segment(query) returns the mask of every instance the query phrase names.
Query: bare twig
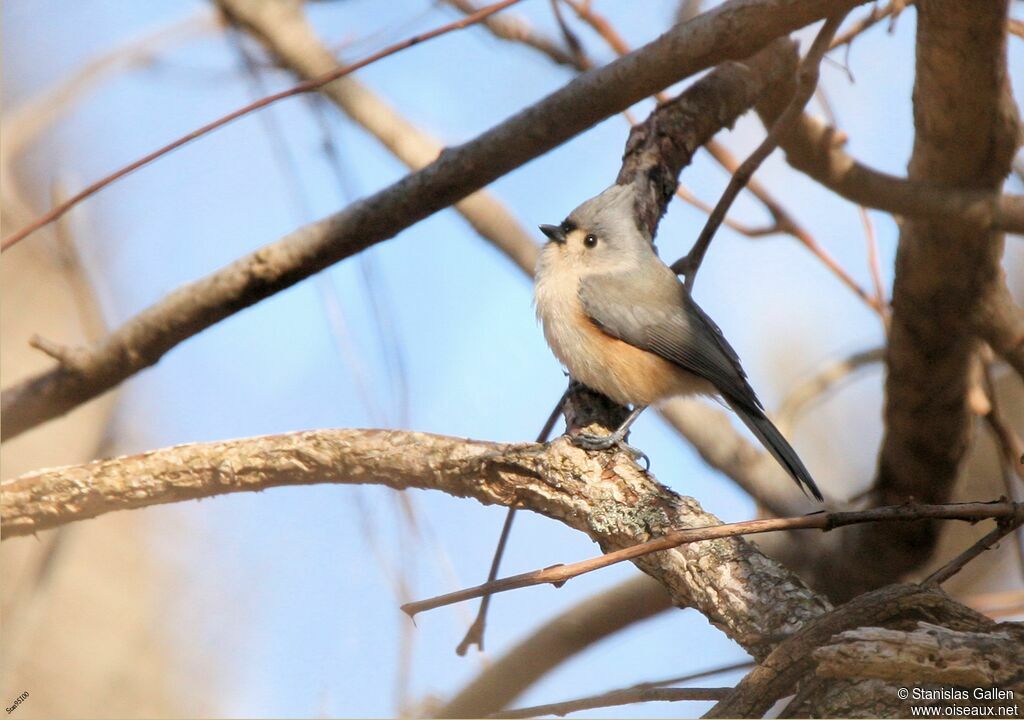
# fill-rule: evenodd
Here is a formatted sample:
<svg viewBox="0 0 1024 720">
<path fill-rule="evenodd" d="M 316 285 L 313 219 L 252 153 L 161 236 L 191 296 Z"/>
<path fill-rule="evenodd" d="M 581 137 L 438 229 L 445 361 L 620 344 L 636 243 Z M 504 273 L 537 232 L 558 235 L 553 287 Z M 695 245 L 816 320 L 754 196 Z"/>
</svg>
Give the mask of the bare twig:
<svg viewBox="0 0 1024 720">
<path fill-rule="evenodd" d="M 777 233 L 785 233 L 796 239 L 818 258 L 836 277 L 870 307 L 884 317 L 882 308 L 842 267 L 753 176 L 752 172 L 740 190 L 747 189 L 762 203 L 773 219 L 773 225 L 765 228 L 749 229 L 728 217 L 727 207 L 720 222 L 749 237 L 755 237 Z M 629 46 L 610 21 L 579 0 L 564 0 L 574 9 L 578 16 L 603 38 L 610 47 L 621 56 L 631 51 Z M 705 144 L 707 151 L 722 167 L 735 176 L 742 166 L 725 146 L 711 138 Z M 680 185 L 676 190 L 676 196 L 712 216 L 715 212 Z M 663 94 L 657 94 L 656 99 L 663 104 L 670 100 Z M 631 125 L 636 125 L 627 111 L 625 114 Z"/>
<path fill-rule="evenodd" d="M 146 155 L 88 186 L 19 230 L 4 238 L 0 246 L 0 252 L 5 251 L 16 243 L 55 220 L 79 203 L 120 179 L 149 164 L 160 157 L 242 117 L 284 99 L 317 90 L 328 83 L 403 50 L 452 31 L 465 28 L 521 0 L 500 0 L 473 14 L 429 31 L 406 39 L 381 50 L 364 59 L 332 71 L 318 78 L 300 83 L 288 89 L 263 98 L 219 118 Z"/>
<path fill-rule="evenodd" d="M 672 266 L 674 271 L 685 276 L 686 289 L 691 292 L 700 266 L 711 242 L 736 197 L 762 162 L 778 145 L 782 134 L 794 123 L 813 94 L 818 81 L 820 63 L 834 35 L 847 13 L 842 12 L 830 16 L 822 27 L 801 64 L 798 73 L 797 88 L 789 105 L 772 127 L 765 139 L 734 173 L 726 189 L 687 256 Z"/>
<path fill-rule="evenodd" d="M 1014 476 L 1024 483 L 1024 444 L 1002 412 L 992 372 L 993 359 L 991 350 L 986 346 L 981 360 L 982 382 L 988 404 L 988 410 L 985 419 L 990 428 L 998 446 L 1006 476 Z M 1012 498 L 1012 487 L 1008 486 L 1007 491 Z"/>
<path fill-rule="evenodd" d="M 573 578 L 617 563 L 691 543 L 704 540 L 787 530 L 816 529 L 827 531 L 844 526 L 864 523 L 897 521 L 902 522 L 929 519 L 954 519 L 972 522 L 986 518 L 1009 519 L 1018 523 L 1024 516 L 1024 504 L 1002 501 L 984 503 L 959 503 L 940 505 L 918 505 L 890 506 L 861 511 L 825 512 L 797 517 L 746 521 L 710 527 L 672 531 L 656 539 L 583 561 L 546 568 L 504 578 L 494 582 L 403 605 L 402 609 L 411 616 L 423 612 L 481 596 L 486 593 L 494 594 L 541 584 L 561 585 Z"/>
<path fill-rule="evenodd" d="M 687 682 L 712 676 L 749 668 L 754 664 L 750 661 L 746 661 L 662 680 L 645 682 L 570 701 L 528 707 L 493 713 L 487 716 L 497 718 L 532 717 L 552 714 L 561 716 L 581 710 L 615 706 L 639 702 L 660 701 L 723 699 L 724 692 L 721 697 L 707 697 L 702 695 L 709 689 L 685 688 L 666 688 L 665 686 Z M 683 691 L 699 692 L 702 696 L 688 696 Z M 670 690 L 670 694 L 655 694 L 660 690 Z"/>
<path fill-rule="evenodd" d="M 869 268 L 875 293 L 875 301 L 882 314 L 883 319 L 887 326 L 888 314 L 888 304 L 882 274 L 877 237 L 868 209 L 859 204 L 858 210 L 864 228 Z"/>
<path fill-rule="evenodd" d="M 484 648 L 484 634 L 486 623 L 486 618 L 491 598 L 491 594 L 485 594 L 481 600 L 476 617 L 462 640 L 456 648 L 456 653 L 461 656 L 465 655 L 471 645 L 476 645 L 481 652 Z M 516 513 L 516 507 L 510 507 L 507 513 L 494 554 L 486 582 L 490 583 L 496 580 Z M 549 415 L 537 437 L 536 442 L 543 443 L 547 441 L 560 414 L 568 394 L 568 390 L 565 390 Z"/>
<path fill-rule="evenodd" d="M 1002 518 L 995 528 L 962 553 L 934 572 L 923 581 L 922 585 L 940 585 L 952 577 L 971 561 L 989 549 L 1004 537 L 1019 528 L 1024 520 L 1024 513 L 1020 515 Z"/>
<path fill-rule="evenodd" d="M 985 415 L 985 419 L 1001 455 L 1001 475 L 1006 495 L 1010 500 L 1018 500 L 1020 496 L 1021 483 L 1024 482 L 1024 442 L 1003 415 L 993 375 L 994 360 L 990 346 L 985 346 L 982 350 L 980 361 L 982 384 L 987 397 L 988 411 Z M 1017 532 L 1015 536 L 1015 545 L 1018 567 L 1022 578 L 1024 578 L 1024 533 Z"/>
<path fill-rule="evenodd" d="M 112 75 L 126 69 L 142 67 L 152 63 L 159 52 L 168 46 L 213 28 L 213 13 L 207 11 L 149 30 L 130 40 L 85 62 L 72 74 L 56 83 L 51 87 L 6 111 L 3 116 L 5 153 L 4 162 L 8 163 L 22 153 L 27 146 L 66 112 L 76 102 Z"/>
<path fill-rule="evenodd" d="M 992 349 L 1010 365 L 1022 380 L 1024 380 L 1024 311 L 1015 301 L 1008 288 L 1004 272 L 1000 268 L 997 273 L 1000 280 L 989 287 L 973 318 L 973 324 L 976 334 L 990 345 Z"/>
<path fill-rule="evenodd" d="M 571 713 L 598 708 L 622 706 L 649 702 L 716 701 L 724 699 L 732 688 L 691 688 L 657 687 L 612 692 L 607 694 L 542 705 L 512 709 L 491 714 L 488 718 L 529 718 L 550 715 L 564 716 Z"/>
<path fill-rule="evenodd" d="M 790 128 L 779 144 L 785 152 L 788 163 L 839 195 L 857 204 L 906 217 L 963 218 L 978 222 L 987 229 L 1019 233 L 1024 232 L 1024 196 L 942 185 L 897 177 L 873 169 L 859 162 L 844 150 L 846 139 L 842 132 L 805 113 Z M 768 126 L 772 126 L 782 111 L 774 102 L 767 106 L 759 106 L 758 111 Z"/>
</svg>

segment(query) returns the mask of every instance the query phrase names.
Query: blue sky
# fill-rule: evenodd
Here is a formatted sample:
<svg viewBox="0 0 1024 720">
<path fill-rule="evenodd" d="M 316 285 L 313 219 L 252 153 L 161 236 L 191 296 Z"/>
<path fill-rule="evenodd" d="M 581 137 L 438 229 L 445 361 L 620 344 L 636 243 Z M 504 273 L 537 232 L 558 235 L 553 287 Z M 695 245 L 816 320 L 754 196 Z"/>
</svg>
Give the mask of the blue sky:
<svg viewBox="0 0 1024 720">
<path fill-rule="evenodd" d="M 389 426 L 507 441 L 532 440 L 566 382 L 534 321 L 529 280 L 449 209 L 388 241 L 202 333 L 126 384 L 118 414 L 119 451 L 308 428 Z M 505 512 L 436 494 L 411 493 L 422 532 L 411 537 L 395 494 L 384 489 L 325 487 L 282 489 L 151 510 L 154 553 L 179 568 L 183 580 L 165 630 L 185 666 L 215 667 L 213 709 L 228 716 L 387 716 L 393 714 L 402 617 L 387 568 L 406 566 L 418 598 L 482 580 Z M 254 115 L 179 151 L 98 195 L 77 216 L 85 230 L 79 240 L 111 325 L 119 324 L 173 289 L 238 257 L 401 177 L 407 171 L 371 138 L 332 110 L 328 118 L 350 188 L 340 189 L 320 150 L 321 131 L 303 101 L 287 101 L 269 111 L 284 136 L 296 173 L 278 162 L 263 119 Z M 879 320 L 788 237 L 750 240 L 724 229 L 713 244 L 695 294 L 737 348 L 757 391 L 773 409 L 796 382 L 823 362 L 881 343 Z M 87 182 L 252 99 L 235 50 L 215 31 L 169 49 L 150 67 L 119 74 L 87 98 L 34 151 L 73 185 Z M 565 83 L 571 75 L 526 49 L 495 41 L 481 29 L 469 29 L 405 51 L 357 74 L 415 124 L 451 144 L 467 139 Z M 202 3 L 33 0 L 3 4 L 3 77 L 10 104 L 62 78 L 85 60 L 154 27 L 203 10 Z M 913 11 L 907 11 L 889 35 L 883 25 L 857 41 L 848 58 L 855 83 L 834 63 L 823 66 L 822 78 L 852 154 L 878 168 L 901 175 L 912 144 Z M 548 702 L 741 660 L 744 653 L 693 611 L 673 611 L 601 643 L 551 674 L 520 700 L 522 704 Z M 490 188 L 528 228 L 558 219 L 614 180 L 628 127 L 618 116 L 497 182 Z M 821 485 L 837 495 L 852 494 L 869 478 L 879 434 L 881 374 L 869 370 L 797 425 L 793 440 Z M 771 157 L 759 176 L 861 284 L 870 285 L 858 210 Z M 728 521 L 752 517 L 754 506 L 731 482 L 708 469 L 651 411 L 637 423 L 632 440 L 650 456 L 657 477 Z M 424 0 L 311 4 L 319 34 L 333 45 L 366 38 L 351 49 L 353 58 L 454 17 Z M 451 695 L 480 669 L 480 657 L 453 654 L 474 605 L 423 614 L 415 627 L 409 699 Z M 576 579 L 561 589 L 531 588 L 496 598 L 487 635 L 491 659 L 563 608 L 638 572 L 618 567 Z M 599 551 L 588 539 L 549 520 L 521 513 L 503 569 L 507 574 L 588 557 Z M 669 23 L 676 3 L 665 0 L 596 1 L 635 46 Z M 657 245 L 666 260 L 683 255 L 702 225 L 702 215 L 677 201 L 662 226 Z M 714 203 L 728 176 L 702 155 L 682 178 L 701 198 Z M 590 717 L 660 717 L 703 712 L 704 705 L 593 710 Z M 898 230 L 890 217 L 873 212 L 888 285 Z M 758 121 L 745 117 L 723 139 L 741 156 L 762 137 Z M 528 0 L 514 10 L 553 33 L 548 2 Z M 754 224 L 764 219 L 756 204 L 741 197 L 734 213 Z M 599 39 L 580 31 L 596 59 L 611 58 Z M 394 375 L 384 369 L 404 366 L 408 413 Z M 1024 68 L 1021 41 L 1011 41 L 1011 68 Z M 375 323 L 367 272 L 388 331 Z M 273 70 L 264 79 L 272 90 L 291 81 Z M 340 309 L 342 333 L 330 320 L 329 304 Z M 389 349 L 388 338 L 397 338 L 401 358 Z"/>
</svg>

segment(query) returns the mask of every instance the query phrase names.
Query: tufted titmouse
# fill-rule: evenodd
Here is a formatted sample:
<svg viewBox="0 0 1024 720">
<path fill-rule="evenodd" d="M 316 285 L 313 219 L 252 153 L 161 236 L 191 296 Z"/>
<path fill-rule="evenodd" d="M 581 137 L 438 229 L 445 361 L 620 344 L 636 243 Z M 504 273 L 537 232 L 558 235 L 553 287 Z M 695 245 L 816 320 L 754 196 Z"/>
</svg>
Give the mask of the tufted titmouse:
<svg viewBox="0 0 1024 720">
<path fill-rule="evenodd" d="M 611 436 L 578 435 L 574 441 L 587 449 L 602 449 L 622 444 L 631 422 L 650 404 L 677 395 L 703 394 L 721 397 L 796 481 L 821 501 L 823 496 L 794 450 L 766 416 L 762 405 L 748 382 L 737 355 L 715 324 L 694 301 L 674 272 L 659 259 L 649 238 L 634 220 L 634 186 L 616 184 L 573 210 L 561 225 L 540 225 L 540 229 L 550 240 L 541 253 L 536 274 L 535 303 L 547 342 L 575 380 L 634 410 Z"/>
</svg>

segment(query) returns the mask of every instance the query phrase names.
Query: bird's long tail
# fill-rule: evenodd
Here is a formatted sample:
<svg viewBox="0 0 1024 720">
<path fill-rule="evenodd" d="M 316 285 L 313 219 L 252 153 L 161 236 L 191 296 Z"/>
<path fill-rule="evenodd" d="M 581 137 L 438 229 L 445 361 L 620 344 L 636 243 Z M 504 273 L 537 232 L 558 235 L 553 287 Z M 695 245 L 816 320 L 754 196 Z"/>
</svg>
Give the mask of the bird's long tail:
<svg viewBox="0 0 1024 720">
<path fill-rule="evenodd" d="M 793 448 L 761 410 L 727 399 L 727 402 L 764 446 L 788 472 L 802 490 L 806 488 L 819 501 L 824 501 L 823 496 L 806 468 Z"/>
</svg>

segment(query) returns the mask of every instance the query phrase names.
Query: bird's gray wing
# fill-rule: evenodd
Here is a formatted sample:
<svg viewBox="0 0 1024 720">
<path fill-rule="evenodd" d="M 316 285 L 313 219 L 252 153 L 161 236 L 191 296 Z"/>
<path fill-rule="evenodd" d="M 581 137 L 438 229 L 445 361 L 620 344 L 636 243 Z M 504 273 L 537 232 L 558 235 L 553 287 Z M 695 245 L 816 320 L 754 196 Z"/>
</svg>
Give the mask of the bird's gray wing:
<svg viewBox="0 0 1024 720">
<path fill-rule="evenodd" d="M 822 494 L 796 452 L 766 416 L 763 407 L 747 380 L 736 352 L 725 339 L 718 327 L 688 295 L 684 287 L 673 274 L 651 273 L 642 281 L 634 276 L 612 275 L 594 275 L 582 281 L 579 293 L 585 312 L 602 331 L 634 346 L 654 353 L 686 370 L 711 382 L 754 434 L 802 488 L 807 488 L 820 502 Z"/>
<path fill-rule="evenodd" d="M 762 405 L 747 381 L 736 352 L 724 338 L 719 328 L 689 296 L 674 275 L 660 273 L 644 282 L 635 277 L 618 274 L 603 274 L 590 276 L 581 282 L 579 293 L 585 313 L 602 331 L 634 346 L 656 354 L 690 372 L 711 382 L 728 401 L 762 411 Z"/>
</svg>

